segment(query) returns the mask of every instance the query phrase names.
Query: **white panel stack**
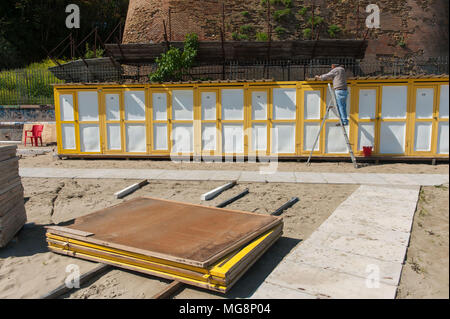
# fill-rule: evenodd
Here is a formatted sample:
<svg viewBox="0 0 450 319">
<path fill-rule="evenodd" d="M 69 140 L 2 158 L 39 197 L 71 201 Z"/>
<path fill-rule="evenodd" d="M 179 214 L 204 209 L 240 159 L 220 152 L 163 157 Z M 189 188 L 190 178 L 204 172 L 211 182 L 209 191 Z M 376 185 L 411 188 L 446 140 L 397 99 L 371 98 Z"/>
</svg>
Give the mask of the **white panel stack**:
<svg viewBox="0 0 450 319">
<path fill-rule="evenodd" d="M 23 188 L 21 182 L 18 170 L 18 157 L 16 157 L 16 145 L 10 146 L 0 146 L 0 247 L 4 247 L 13 238 L 26 222 L 26 214 L 24 204 Z"/>
</svg>

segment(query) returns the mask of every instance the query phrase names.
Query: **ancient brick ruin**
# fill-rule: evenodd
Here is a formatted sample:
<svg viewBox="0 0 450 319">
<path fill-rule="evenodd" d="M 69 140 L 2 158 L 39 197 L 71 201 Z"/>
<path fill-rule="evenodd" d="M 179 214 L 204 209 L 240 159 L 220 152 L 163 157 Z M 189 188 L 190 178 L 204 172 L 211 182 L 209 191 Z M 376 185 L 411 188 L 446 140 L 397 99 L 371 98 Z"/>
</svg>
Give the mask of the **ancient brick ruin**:
<svg viewBox="0 0 450 319">
<path fill-rule="evenodd" d="M 272 2 L 271 10 L 272 40 L 287 40 L 305 39 L 308 35 L 305 29 L 311 28 L 310 19 L 312 15 L 311 5 L 315 3 L 314 17 L 322 21 L 315 26 L 314 35 L 318 30 L 320 38 L 361 39 L 366 34 L 365 20 L 368 14 L 364 11 L 369 3 L 377 4 L 381 11 L 381 28 L 372 30 L 367 36 L 369 40 L 369 46 L 366 52 L 366 60 L 387 57 L 425 57 L 448 56 L 448 12 L 449 2 L 445 0 L 335 0 L 331 1 L 319 0 L 266 0 Z M 241 36 L 241 40 L 256 41 L 258 33 L 268 35 L 268 12 L 265 0 L 130 0 L 128 15 L 122 43 L 156 43 L 164 41 L 164 32 L 163 19 L 166 24 L 166 33 L 170 41 L 182 41 L 187 32 L 196 32 L 202 40 L 220 41 L 220 28 L 224 26 L 226 40 L 230 41 Z M 330 35 L 329 29 L 334 25 L 340 29 L 334 34 Z"/>
</svg>

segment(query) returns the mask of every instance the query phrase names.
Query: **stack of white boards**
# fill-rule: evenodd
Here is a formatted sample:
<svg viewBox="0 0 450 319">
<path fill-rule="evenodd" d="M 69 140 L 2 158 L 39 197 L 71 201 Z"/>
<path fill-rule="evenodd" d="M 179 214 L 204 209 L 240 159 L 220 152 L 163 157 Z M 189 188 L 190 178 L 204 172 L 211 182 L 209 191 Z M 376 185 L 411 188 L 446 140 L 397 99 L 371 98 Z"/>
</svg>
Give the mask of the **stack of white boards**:
<svg viewBox="0 0 450 319">
<path fill-rule="evenodd" d="M 25 223 L 27 219 L 24 204 L 24 195 L 23 188 L 19 174 L 18 165 L 18 158 L 16 154 L 17 145 L 8 145 L 6 146 L 0 146 L 0 247 L 6 246 L 11 239 L 15 236 Z"/>
</svg>

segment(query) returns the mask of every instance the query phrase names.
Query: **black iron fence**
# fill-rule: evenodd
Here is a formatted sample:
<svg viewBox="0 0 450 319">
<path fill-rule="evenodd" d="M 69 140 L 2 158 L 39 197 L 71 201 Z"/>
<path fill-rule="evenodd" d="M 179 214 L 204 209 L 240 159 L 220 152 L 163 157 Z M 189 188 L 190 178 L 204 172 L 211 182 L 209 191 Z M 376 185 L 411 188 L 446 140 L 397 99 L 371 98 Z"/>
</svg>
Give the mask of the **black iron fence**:
<svg viewBox="0 0 450 319">
<path fill-rule="evenodd" d="M 209 65 L 192 67 L 183 77 L 183 81 L 198 80 L 249 80 L 272 79 L 279 81 L 301 81 L 329 71 L 331 63 L 341 64 L 345 66 L 349 76 L 375 76 L 379 75 L 392 76 L 431 74 L 440 75 L 449 73 L 448 57 L 440 57 L 426 60 L 393 59 L 374 61 L 359 61 L 351 58 L 290 60 L 276 61 L 259 61 L 252 63 L 240 63 L 236 61 L 229 61 L 221 65 Z M 128 82 L 149 83 L 148 75 L 157 69 L 157 65 L 141 65 L 137 66 L 127 65 L 120 65 L 108 58 L 98 59 L 85 63 L 76 63 L 44 69 L 28 69 L 0 71 L 0 105 L 49 104 L 53 104 L 53 89 L 52 84 L 70 82 L 90 83 L 113 82 Z"/>
</svg>

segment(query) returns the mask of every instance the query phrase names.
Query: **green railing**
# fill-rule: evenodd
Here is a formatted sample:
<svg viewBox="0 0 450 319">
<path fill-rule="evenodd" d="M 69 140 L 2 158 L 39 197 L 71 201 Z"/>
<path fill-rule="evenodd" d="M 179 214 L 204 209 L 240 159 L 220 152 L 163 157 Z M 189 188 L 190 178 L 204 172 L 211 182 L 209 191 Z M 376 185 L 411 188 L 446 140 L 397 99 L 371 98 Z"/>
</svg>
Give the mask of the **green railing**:
<svg viewBox="0 0 450 319">
<path fill-rule="evenodd" d="M 64 83 L 64 81 L 58 79 L 46 68 L 40 68 L 32 69 L 29 68 L 25 69 L 21 69 L 0 71 L 0 105 L 33 105 L 37 104 L 42 105 L 54 103 L 53 98 L 53 89 L 52 84 L 59 83 Z"/>
</svg>

